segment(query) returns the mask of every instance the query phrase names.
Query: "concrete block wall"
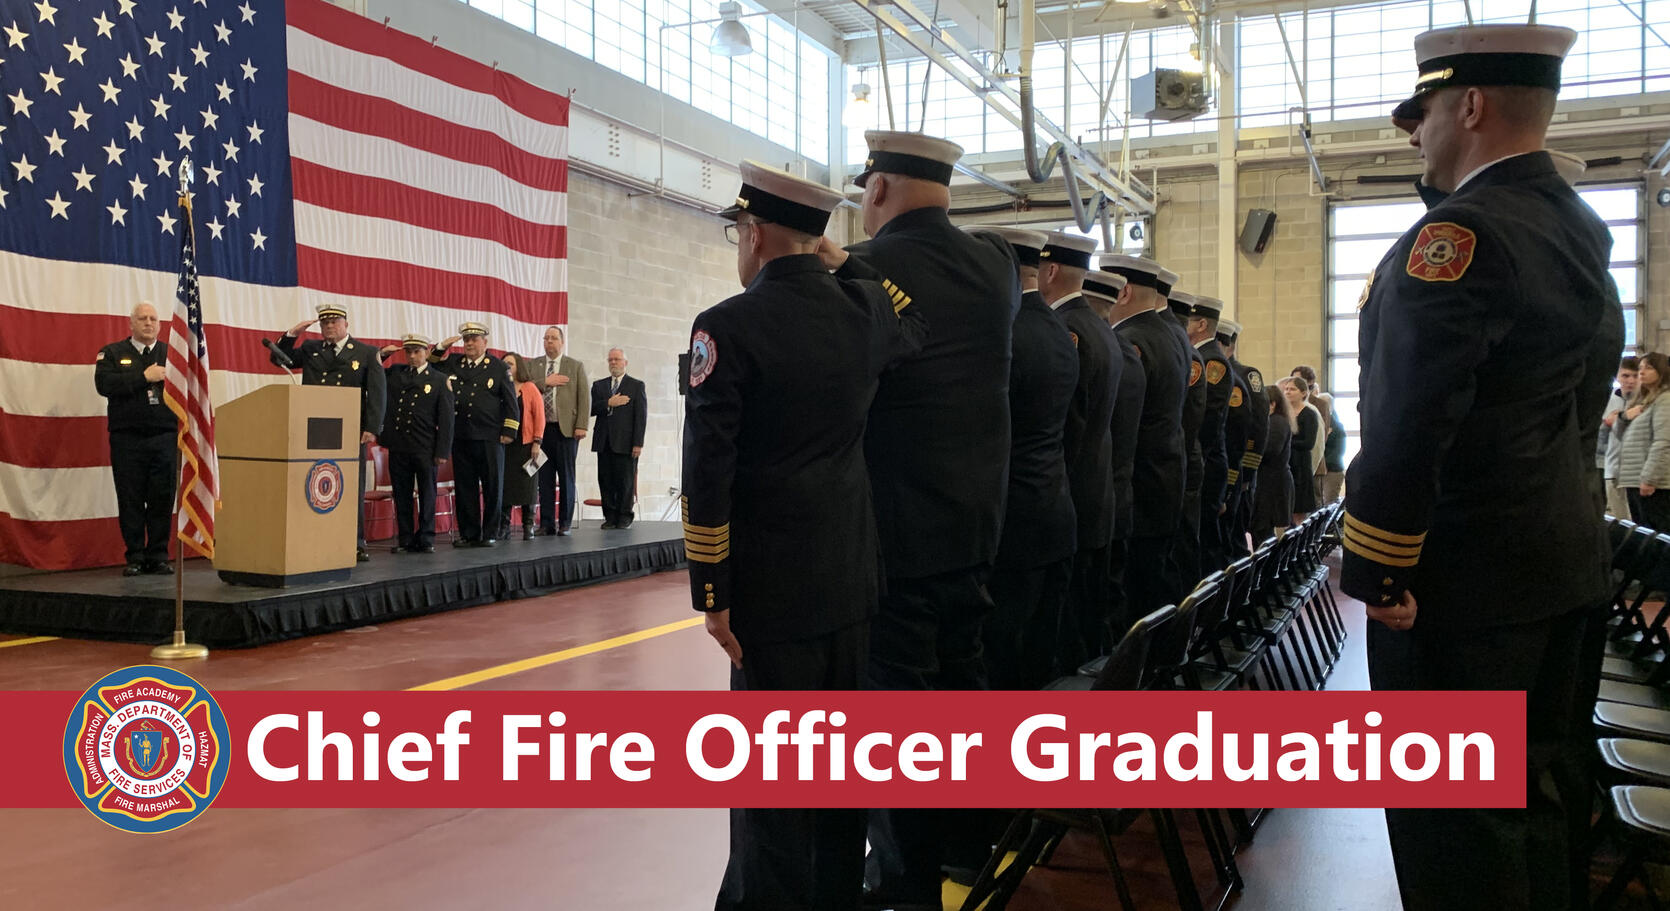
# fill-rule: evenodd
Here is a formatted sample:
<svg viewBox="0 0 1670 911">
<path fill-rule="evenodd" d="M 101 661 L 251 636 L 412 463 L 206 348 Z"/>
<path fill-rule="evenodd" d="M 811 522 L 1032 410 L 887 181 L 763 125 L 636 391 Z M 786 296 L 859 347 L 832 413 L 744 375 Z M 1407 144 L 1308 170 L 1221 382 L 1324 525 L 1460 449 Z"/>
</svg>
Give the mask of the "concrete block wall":
<svg viewBox="0 0 1670 911">
<path fill-rule="evenodd" d="M 673 500 L 668 489 L 680 486 L 683 400 L 677 393 L 677 356 L 688 350 L 690 325 L 699 312 L 738 292 L 735 249 L 724 240 L 720 218 L 651 196 L 632 196 L 622 187 L 571 171 L 569 194 L 569 353 L 585 362 L 590 380 L 607 376 L 606 352 L 611 347 L 622 347 L 629 361 L 627 373 L 646 382 L 649 404 L 645 445 L 639 467 L 639 520 L 658 519 Z M 577 468 L 581 499 L 597 497 L 596 460 L 583 440 Z M 586 518 L 595 520 L 599 512 L 587 509 Z M 670 519 L 679 520 L 675 506 Z"/>
</svg>

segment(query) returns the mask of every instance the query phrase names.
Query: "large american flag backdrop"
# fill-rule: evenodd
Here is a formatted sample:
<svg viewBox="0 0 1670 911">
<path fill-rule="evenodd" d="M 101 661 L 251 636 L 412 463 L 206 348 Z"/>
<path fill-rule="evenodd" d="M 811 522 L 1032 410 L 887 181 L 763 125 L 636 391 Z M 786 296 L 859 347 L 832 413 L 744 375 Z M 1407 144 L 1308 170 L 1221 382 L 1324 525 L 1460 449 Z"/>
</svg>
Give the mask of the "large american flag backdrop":
<svg viewBox="0 0 1670 911">
<path fill-rule="evenodd" d="M 347 306 L 353 336 L 381 345 L 411 330 L 445 338 L 464 320 L 484 320 L 494 331 L 494 347 L 538 353 L 543 326 L 566 323 L 567 98 L 319 0 L 0 0 L 0 420 L 0 562 L 55 569 L 114 564 L 121 556 L 102 398 L 93 389 L 92 363 L 99 346 L 128 335 L 127 313 L 142 298 L 170 312 L 179 266 L 178 168 L 188 157 L 195 167 L 194 210 L 205 331 L 213 350 L 212 397 L 217 406 L 267 383 L 290 381 L 268 363 L 260 341 L 298 323 L 326 300 Z"/>
</svg>

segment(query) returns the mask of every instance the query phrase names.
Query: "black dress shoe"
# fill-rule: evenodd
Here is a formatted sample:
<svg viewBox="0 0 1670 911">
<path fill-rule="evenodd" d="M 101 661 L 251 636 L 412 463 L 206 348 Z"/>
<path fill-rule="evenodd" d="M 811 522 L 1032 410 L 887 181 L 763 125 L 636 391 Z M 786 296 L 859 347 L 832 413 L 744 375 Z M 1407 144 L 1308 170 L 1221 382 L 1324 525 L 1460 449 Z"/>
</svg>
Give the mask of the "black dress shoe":
<svg viewBox="0 0 1670 911">
<path fill-rule="evenodd" d="M 572 536 L 572 531 L 567 527 L 562 527 L 556 533 L 557 535 L 565 537 Z"/>
<path fill-rule="evenodd" d="M 452 541 L 452 545 L 456 548 L 465 548 L 474 546 L 474 541 L 464 538 L 457 538 Z"/>
<path fill-rule="evenodd" d="M 496 547 L 497 543 L 497 540 L 493 538 L 487 538 L 474 542 L 473 546 L 483 548 L 489 548 Z"/>
<path fill-rule="evenodd" d="M 356 548 L 356 560 L 359 562 L 368 562 L 371 558 L 369 552 L 364 548 Z"/>
<path fill-rule="evenodd" d="M 404 545 L 397 545 L 392 548 L 392 553 L 397 554 L 408 553 L 413 551 L 413 549 Z"/>
<path fill-rule="evenodd" d="M 615 526 L 620 529 L 625 529 L 630 527 L 633 523 L 633 519 L 628 519 L 624 521 L 619 523 Z"/>
<path fill-rule="evenodd" d="M 132 577 L 141 575 L 145 571 L 142 565 L 134 563 L 129 563 L 123 569 L 121 574 L 125 577 Z"/>
<path fill-rule="evenodd" d="M 409 548 L 407 552 L 416 553 L 431 554 L 435 553 L 435 548 L 431 545 L 426 545 L 426 546 L 414 548 Z"/>
<path fill-rule="evenodd" d="M 159 562 L 150 564 L 145 567 L 145 572 L 156 575 L 174 575 L 174 568 L 168 562 Z"/>
<path fill-rule="evenodd" d="M 536 531 L 536 535 L 542 537 L 554 536 L 558 534 L 557 530 L 554 528 L 540 528 Z"/>
<path fill-rule="evenodd" d="M 619 526 L 612 522 L 604 522 L 600 527 L 605 530 L 610 530 L 618 528 Z"/>
</svg>

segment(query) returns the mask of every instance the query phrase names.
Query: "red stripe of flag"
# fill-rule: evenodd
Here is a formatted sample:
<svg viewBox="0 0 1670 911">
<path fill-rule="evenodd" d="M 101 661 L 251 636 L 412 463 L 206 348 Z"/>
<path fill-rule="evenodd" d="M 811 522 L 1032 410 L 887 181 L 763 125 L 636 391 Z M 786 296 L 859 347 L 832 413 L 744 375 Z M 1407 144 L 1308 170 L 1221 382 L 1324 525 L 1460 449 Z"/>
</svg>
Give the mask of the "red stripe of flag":
<svg viewBox="0 0 1670 911">
<path fill-rule="evenodd" d="M 287 25 L 307 32 L 323 40 L 358 52 L 386 58 L 405 67 L 437 78 L 467 90 L 498 96 L 505 104 L 528 117 L 558 126 L 567 126 L 569 101 L 567 97 L 540 88 L 496 68 L 490 69 L 479 62 L 435 46 L 430 42 L 320 0 L 288 0 L 285 11 Z"/>
<path fill-rule="evenodd" d="M 397 181 L 352 174 L 292 158 L 294 194 L 297 201 L 352 214 L 387 219 L 422 228 L 497 242 L 512 250 L 534 257 L 563 258 L 566 254 L 566 227 L 543 225 L 515 217 L 490 204 L 458 198 L 415 188 Z"/>
<path fill-rule="evenodd" d="M 564 192 L 567 186 L 567 163 L 562 159 L 544 156 L 515 145 L 496 133 L 463 125 L 413 109 L 387 99 L 348 91 L 294 71 L 289 74 L 290 113 L 350 132 L 386 139 L 451 160 L 490 168 L 517 182 L 541 190 Z"/>
<path fill-rule="evenodd" d="M 483 310 L 526 323 L 549 325 L 560 323 L 566 311 L 567 292 L 531 292 L 494 277 L 471 275 L 366 257 L 342 254 L 297 244 L 298 280 L 303 286 L 333 294 L 396 299 L 443 308 Z"/>
<path fill-rule="evenodd" d="M 27 468 L 53 469 L 60 468 L 96 468 L 109 466 L 109 435 L 106 417 L 41 417 L 0 411 L 0 451 L 5 452 L 5 462 Z"/>
</svg>

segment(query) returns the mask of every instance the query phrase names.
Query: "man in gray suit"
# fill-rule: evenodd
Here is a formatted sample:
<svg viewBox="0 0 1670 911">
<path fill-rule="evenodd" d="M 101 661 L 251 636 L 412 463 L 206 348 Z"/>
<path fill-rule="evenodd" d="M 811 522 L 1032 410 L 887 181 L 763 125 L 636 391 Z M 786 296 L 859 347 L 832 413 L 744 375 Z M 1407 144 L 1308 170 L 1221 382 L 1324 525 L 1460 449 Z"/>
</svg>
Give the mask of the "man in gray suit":
<svg viewBox="0 0 1670 911">
<path fill-rule="evenodd" d="M 546 422 L 542 447 L 548 458 L 538 473 L 540 535 L 569 535 L 577 501 L 575 474 L 577 443 L 587 435 L 586 422 L 590 404 L 586 372 L 583 362 L 563 354 L 565 339 L 562 328 L 550 326 L 544 332 L 545 356 L 529 360 L 529 373 L 543 394 Z M 558 490 L 560 486 L 560 514 L 558 510 Z"/>
</svg>

